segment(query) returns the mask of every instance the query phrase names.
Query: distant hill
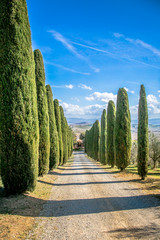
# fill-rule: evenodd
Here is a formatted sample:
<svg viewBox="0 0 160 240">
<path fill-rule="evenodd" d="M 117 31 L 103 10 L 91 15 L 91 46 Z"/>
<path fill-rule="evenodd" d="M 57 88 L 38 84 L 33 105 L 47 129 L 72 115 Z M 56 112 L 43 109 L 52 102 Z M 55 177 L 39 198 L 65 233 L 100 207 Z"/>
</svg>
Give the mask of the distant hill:
<svg viewBox="0 0 160 240">
<path fill-rule="evenodd" d="M 76 118 L 68 118 L 67 121 L 68 119 L 68 124 L 73 125 L 81 125 L 92 124 L 98 119 L 90 119 Z"/>
<path fill-rule="evenodd" d="M 81 125 L 92 124 L 98 119 L 92 119 L 76 118 L 69 118 L 67 119 L 69 124 L 72 125 L 76 125 L 74 124 L 78 125 Z M 157 119 L 149 119 L 149 125 L 155 125 L 160 126 L 160 118 L 155 118 Z M 132 125 L 136 125 L 138 124 L 138 120 L 132 120 Z M 99 118 L 98 120 L 100 120 Z"/>
<path fill-rule="evenodd" d="M 69 117 L 68 122 L 74 132 L 79 135 L 80 133 L 84 132 L 92 127 L 92 124 L 97 120 L 95 119 L 86 119 L 74 118 L 70 118 Z M 160 118 L 156 118 L 158 119 L 149 119 L 149 130 L 153 132 L 159 137 L 160 137 Z M 138 121 L 136 120 L 132 120 L 131 125 L 132 138 L 133 140 L 137 139 L 137 135 Z"/>
</svg>

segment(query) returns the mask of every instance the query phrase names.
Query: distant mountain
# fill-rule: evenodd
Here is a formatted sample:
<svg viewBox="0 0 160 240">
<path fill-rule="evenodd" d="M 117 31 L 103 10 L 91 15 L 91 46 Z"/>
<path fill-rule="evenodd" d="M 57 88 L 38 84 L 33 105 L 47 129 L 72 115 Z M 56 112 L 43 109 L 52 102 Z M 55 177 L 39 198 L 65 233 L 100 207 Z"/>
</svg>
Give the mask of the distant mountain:
<svg viewBox="0 0 160 240">
<path fill-rule="evenodd" d="M 155 118 L 157 119 L 149 119 L 149 124 L 154 125 L 160 125 L 160 118 Z"/>
<path fill-rule="evenodd" d="M 69 118 L 67 119 L 69 124 L 71 125 L 75 124 L 73 125 L 81 125 L 92 124 L 98 119 L 92 119 L 76 118 Z M 155 118 L 157 119 L 149 119 L 149 125 L 156 125 L 160 126 L 160 118 Z M 132 125 L 136 125 L 138 124 L 138 120 L 132 120 Z"/>
<path fill-rule="evenodd" d="M 76 118 L 68 118 L 67 120 L 69 125 L 81 125 L 92 124 L 97 120 L 95 119 L 90 119 Z"/>
</svg>

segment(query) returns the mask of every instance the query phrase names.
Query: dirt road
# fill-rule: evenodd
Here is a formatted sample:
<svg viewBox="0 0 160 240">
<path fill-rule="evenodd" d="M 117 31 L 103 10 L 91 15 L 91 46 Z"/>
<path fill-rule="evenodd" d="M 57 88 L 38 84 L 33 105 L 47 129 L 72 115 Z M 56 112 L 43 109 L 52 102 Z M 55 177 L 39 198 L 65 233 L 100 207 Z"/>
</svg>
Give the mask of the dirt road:
<svg viewBox="0 0 160 240">
<path fill-rule="evenodd" d="M 106 172 L 93 161 L 88 160 L 85 154 L 81 152 L 75 154 L 74 160 L 73 164 L 67 167 L 58 177 L 53 187 L 50 199 L 45 205 L 40 217 L 37 220 L 37 226 L 38 232 L 42 232 L 37 239 L 80 240 L 84 240 L 88 239 L 92 240 L 115 239 L 160 239 L 160 201 L 156 198 L 146 195 L 134 185 L 126 180 L 118 178 L 112 173 Z"/>
</svg>

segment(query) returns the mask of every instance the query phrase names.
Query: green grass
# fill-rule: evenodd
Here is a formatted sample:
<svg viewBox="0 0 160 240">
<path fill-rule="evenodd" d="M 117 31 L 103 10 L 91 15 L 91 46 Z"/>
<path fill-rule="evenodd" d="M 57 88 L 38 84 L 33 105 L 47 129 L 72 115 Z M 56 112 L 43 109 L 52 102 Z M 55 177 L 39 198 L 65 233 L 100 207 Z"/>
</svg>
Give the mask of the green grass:
<svg viewBox="0 0 160 240">
<path fill-rule="evenodd" d="M 160 167 L 155 169 L 153 169 L 150 167 L 148 167 L 148 173 L 147 177 L 149 178 L 153 178 L 160 179 Z M 137 166 L 133 165 L 130 165 L 122 172 L 127 173 L 138 175 L 138 170 Z M 105 169 L 112 172 L 116 173 L 120 173 L 121 172 L 120 169 L 119 169 L 115 166 L 116 167 L 112 168 L 108 165 L 102 165 L 104 169 Z"/>
<path fill-rule="evenodd" d="M 148 177 L 160 178 L 160 168 L 153 169 L 150 167 L 148 167 Z M 138 171 L 137 166 L 129 165 L 126 169 L 125 171 L 128 173 L 137 174 L 138 174 Z"/>
</svg>

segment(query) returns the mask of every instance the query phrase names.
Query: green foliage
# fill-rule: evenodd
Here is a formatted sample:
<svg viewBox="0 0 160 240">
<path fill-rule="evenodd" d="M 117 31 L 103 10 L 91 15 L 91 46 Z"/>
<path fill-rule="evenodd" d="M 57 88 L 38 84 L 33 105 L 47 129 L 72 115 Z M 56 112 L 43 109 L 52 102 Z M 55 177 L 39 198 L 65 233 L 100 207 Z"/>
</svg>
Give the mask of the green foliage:
<svg viewBox="0 0 160 240">
<path fill-rule="evenodd" d="M 86 130 L 85 136 L 86 140 L 85 146 L 85 150 L 88 156 L 91 156 L 89 157 L 94 158 L 94 145 L 93 147 L 94 143 L 94 126 L 93 124 L 90 130 Z"/>
<path fill-rule="evenodd" d="M 21 193 L 27 190 L 34 190 L 38 173 L 38 155 L 39 133 L 38 123 L 37 100 L 35 77 L 35 68 L 31 42 L 31 36 L 26 1 L 24 0 L 21 1 L 13 0 L 8 1 L 4 0 L 0 2 L 0 57 L 1 61 L 0 70 L 1 79 L 0 84 L 0 124 L 1 138 L 0 149 L 1 155 L 1 173 L 2 179 L 5 189 L 8 194 L 14 194 Z"/>
<path fill-rule="evenodd" d="M 59 142 L 57 129 L 56 124 L 54 108 L 53 96 L 52 91 L 50 85 L 47 85 L 46 87 L 46 91 L 48 103 L 48 107 L 49 121 L 50 141 L 50 150 L 49 169 L 52 170 L 52 169 L 57 167 L 59 162 Z"/>
<path fill-rule="evenodd" d="M 156 135 L 152 132 L 150 132 L 149 135 L 149 155 L 153 162 L 153 168 L 156 168 L 157 166 L 157 162 L 160 161 L 160 141 Z"/>
<path fill-rule="evenodd" d="M 113 167 L 114 167 L 115 161 L 115 135 L 114 137 L 115 129 L 115 105 L 113 101 L 109 101 L 107 111 L 107 163 Z"/>
<path fill-rule="evenodd" d="M 90 131 L 86 130 L 85 135 L 85 153 L 88 153 L 88 140 L 89 132 Z"/>
<path fill-rule="evenodd" d="M 106 164 L 107 162 L 107 116 L 106 111 L 104 108 L 101 118 L 101 131 L 100 146 L 100 161 L 102 164 Z"/>
<path fill-rule="evenodd" d="M 66 163 L 68 159 L 68 151 L 67 136 L 67 130 L 68 126 L 67 121 L 64 115 L 64 112 L 62 106 L 60 106 L 61 122 L 62 135 L 63 147 L 63 163 Z"/>
<path fill-rule="evenodd" d="M 47 173 L 48 173 L 49 167 L 50 144 L 49 127 L 49 126 L 48 105 L 47 100 L 45 84 L 45 72 L 44 68 L 43 59 L 41 52 L 39 50 L 35 50 L 34 52 L 35 68 L 35 72 L 37 91 L 37 100 L 38 110 L 39 130 L 39 175 L 42 176 Z"/>
<path fill-rule="evenodd" d="M 144 85 L 141 85 L 140 96 L 139 102 L 138 117 L 138 157 L 137 155 L 138 163 L 138 173 L 141 177 L 143 180 L 147 176 L 148 168 L 149 149 L 148 132 L 148 112 L 146 96 Z"/>
<path fill-rule="evenodd" d="M 98 120 L 96 120 L 96 122 L 94 124 L 94 146 L 93 144 L 94 148 L 94 159 L 99 161 L 100 159 L 100 136 L 101 132 L 100 128 L 100 124 Z"/>
<path fill-rule="evenodd" d="M 96 121 L 91 128 L 91 129 L 86 131 L 85 136 L 85 151 L 89 157 L 90 156 L 92 158 L 96 159 L 94 160 L 99 160 L 100 158 L 100 130 L 101 132 L 100 127 L 100 125 L 98 120 L 96 120 Z"/>
<path fill-rule="evenodd" d="M 54 106 L 55 114 L 56 124 L 58 133 L 59 143 L 59 165 L 62 165 L 63 163 L 63 147 L 62 134 L 61 121 L 61 117 L 59 105 L 59 102 L 56 98 L 54 101 Z"/>
<path fill-rule="evenodd" d="M 71 127 L 68 126 L 68 130 L 67 134 L 68 132 L 67 137 L 68 141 L 67 139 L 68 145 L 68 157 L 71 157 L 73 150 L 73 137 L 74 135 L 72 131 Z"/>
<path fill-rule="evenodd" d="M 85 139 L 85 133 L 81 133 L 80 135 L 80 139 L 83 140 Z"/>
<path fill-rule="evenodd" d="M 131 124 L 130 113 L 129 109 L 128 96 L 126 90 L 122 88 L 120 88 L 118 92 L 117 101 L 116 124 L 115 122 L 115 141 L 116 159 L 116 163 L 117 167 L 121 169 L 121 171 L 125 169 L 129 164 L 129 162 L 131 151 Z"/>
</svg>

